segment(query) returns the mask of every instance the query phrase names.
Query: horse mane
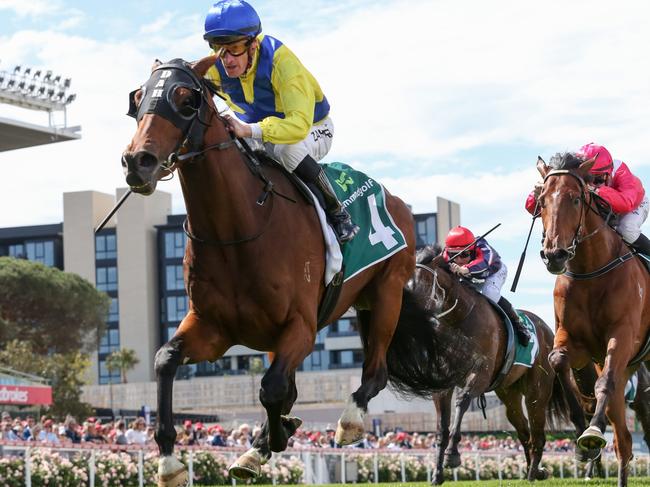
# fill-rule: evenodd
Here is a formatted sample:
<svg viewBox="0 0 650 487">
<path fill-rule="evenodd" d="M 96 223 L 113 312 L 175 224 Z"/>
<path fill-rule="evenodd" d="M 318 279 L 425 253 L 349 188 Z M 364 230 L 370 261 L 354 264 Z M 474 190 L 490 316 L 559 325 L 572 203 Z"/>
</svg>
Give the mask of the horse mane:
<svg viewBox="0 0 650 487">
<path fill-rule="evenodd" d="M 549 166 L 553 169 L 564 169 L 566 170 L 577 169 L 586 159 L 578 154 L 573 152 L 558 152 L 550 158 L 549 162 Z"/>
<path fill-rule="evenodd" d="M 431 263 L 433 259 L 442 253 L 442 247 L 436 243 L 427 245 L 416 253 L 416 263 L 424 265 Z"/>
</svg>

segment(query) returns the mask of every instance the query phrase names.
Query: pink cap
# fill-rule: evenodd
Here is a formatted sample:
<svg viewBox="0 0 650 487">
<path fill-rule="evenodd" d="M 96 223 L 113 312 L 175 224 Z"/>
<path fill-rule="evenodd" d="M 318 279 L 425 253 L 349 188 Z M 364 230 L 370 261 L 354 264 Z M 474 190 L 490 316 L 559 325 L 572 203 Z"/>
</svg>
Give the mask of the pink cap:
<svg viewBox="0 0 650 487">
<path fill-rule="evenodd" d="M 598 145 L 592 142 L 585 145 L 580 149 L 579 154 L 583 156 L 586 159 L 590 159 L 596 156 L 596 160 L 590 171 L 592 174 L 611 174 L 613 169 L 613 159 L 609 151 L 604 146 Z"/>
</svg>

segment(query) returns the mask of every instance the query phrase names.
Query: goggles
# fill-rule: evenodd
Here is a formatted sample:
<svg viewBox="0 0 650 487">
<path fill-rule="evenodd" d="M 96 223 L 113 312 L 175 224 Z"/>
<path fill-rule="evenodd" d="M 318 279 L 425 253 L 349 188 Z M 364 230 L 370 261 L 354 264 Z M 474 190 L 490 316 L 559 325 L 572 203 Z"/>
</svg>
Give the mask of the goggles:
<svg viewBox="0 0 650 487">
<path fill-rule="evenodd" d="M 594 185 L 599 186 L 600 186 L 607 183 L 609 176 L 608 174 L 598 174 L 593 176 L 593 181 Z"/>
<path fill-rule="evenodd" d="M 453 250 L 455 249 L 449 249 L 448 253 L 453 257 L 460 258 L 464 258 L 471 257 L 471 250 L 465 250 L 461 252 L 458 252 L 462 249 Z"/>
<path fill-rule="evenodd" d="M 211 49 L 222 59 L 227 53 L 237 58 L 247 52 L 254 39 L 254 38 L 247 37 L 242 39 L 225 43 L 217 40 L 209 40 L 208 42 Z"/>
</svg>

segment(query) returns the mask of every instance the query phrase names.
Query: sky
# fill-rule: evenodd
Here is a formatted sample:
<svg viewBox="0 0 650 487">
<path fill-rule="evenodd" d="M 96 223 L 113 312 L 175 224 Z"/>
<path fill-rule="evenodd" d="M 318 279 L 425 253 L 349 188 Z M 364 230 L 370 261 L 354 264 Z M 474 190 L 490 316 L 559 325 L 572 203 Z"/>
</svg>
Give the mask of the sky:
<svg viewBox="0 0 650 487">
<path fill-rule="evenodd" d="M 516 295 L 508 292 L 532 220 L 522 205 L 538 176 L 535 165 L 538 154 L 547 160 L 556 152 L 574 150 L 591 140 L 605 145 L 616 158 L 624 160 L 643 181 L 650 181 L 650 156 L 647 152 L 650 108 L 649 3 L 643 0 L 614 2 L 598 0 L 524 2 L 518 0 L 466 1 L 321 0 L 263 1 L 251 1 L 262 19 L 263 31 L 282 40 L 315 76 L 329 99 L 336 133 L 332 149 L 323 162 L 342 161 L 364 171 L 412 206 L 415 213 L 435 211 L 436 195 L 461 203 L 461 222 L 479 235 L 498 223 L 503 223 L 488 239 L 510 269 L 503 293 L 515 306 L 536 312 L 553 328 L 552 291 L 554 280 L 539 261 L 541 226 L 536 224 L 523 274 Z M 67 111 L 68 125 L 82 125 L 82 140 L 0 153 L 0 228 L 62 222 L 62 192 L 92 190 L 115 194 L 115 188 L 125 186 L 119 157 L 135 131 L 134 121 L 127 117 L 128 93 L 147 80 L 153 59 L 199 59 L 209 53 L 202 36 L 204 19 L 211 2 L 137 1 L 0 0 L 0 70 L 11 71 L 17 64 L 45 69 L 72 79 L 71 91 L 78 95 Z M 47 116 L 0 104 L 0 115 L 46 125 Z M 172 193 L 174 213 L 185 211 L 177 179 L 158 185 L 159 189 Z"/>
</svg>

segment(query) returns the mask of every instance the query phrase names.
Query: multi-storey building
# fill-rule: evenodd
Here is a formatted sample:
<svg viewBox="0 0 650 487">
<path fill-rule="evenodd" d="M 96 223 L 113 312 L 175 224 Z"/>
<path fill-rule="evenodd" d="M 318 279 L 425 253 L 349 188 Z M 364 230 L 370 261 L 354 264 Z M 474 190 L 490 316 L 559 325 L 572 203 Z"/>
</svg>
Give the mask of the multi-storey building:
<svg viewBox="0 0 650 487">
<path fill-rule="evenodd" d="M 153 357 L 158 347 L 170 338 L 187 311 L 188 303 L 183 281 L 182 260 L 187 239 L 182 227 L 185 215 L 171 215 L 171 195 L 160 190 L 148 197 L 133 195 L 103 230 L 95 234 L 94 229 L 115 203 L 115 196 L 91 191 L 64 194 L 64 222 L 60 224 L 0 229 L 0 254 L 29 259 L 76 273 L 94 283 L 98 289 L 107 293 L 111 299 L 106 332 L 94 357 L 91 382 L 97 384 L 119 383 L 121 379 L 117 372 L 111 377 L 105 366 L 105 358 L 113 351 L 122 348 L 134 348 L 141 362 L 128 375 L 129 382 L 149 382 L 154 380 Z M 361 343 L 355 328 L 355 315 L 350 311 L 341 319 L 319 332 L 313 352 L 302 364 L 300 371 L 325 371 L 360 368 L 363 360 Z M 246 374 L 253 357 L 259 357 L 266 362 L 266 355 L 242 346 L 235 346 L 219 361 L 184 367 L 179 373 L 179 379 Z M 459 205 L 437 197 L 437 212 L 415 215 L 418 246 L 441 240 L 451 226 L 459 224 L 460 212 Z M 122 196 L 124 190 L 118 190 L 116 196 Z"/>
</svg>

